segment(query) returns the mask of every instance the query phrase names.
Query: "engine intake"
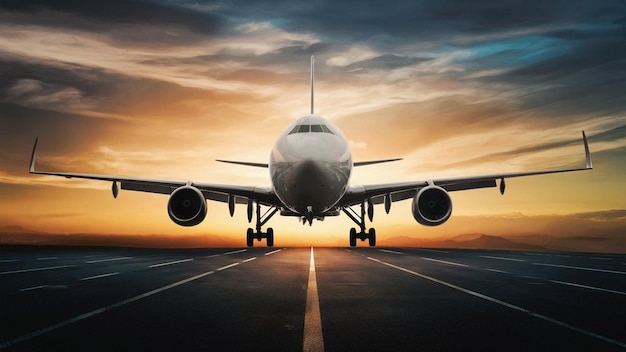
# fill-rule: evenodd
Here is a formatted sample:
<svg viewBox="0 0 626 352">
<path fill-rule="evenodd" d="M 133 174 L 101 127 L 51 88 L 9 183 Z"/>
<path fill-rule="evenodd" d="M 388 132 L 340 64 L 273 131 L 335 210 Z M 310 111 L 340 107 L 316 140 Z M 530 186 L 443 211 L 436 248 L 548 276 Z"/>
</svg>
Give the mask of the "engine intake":
<svg viewBox="0 0 626 352">
<path fill-rule="evenodd" d="M 412 203 L 412 212 L 416 221 L 421 224 L 427 226 L 437 226 L 446 222 L 452 214 L 452 201 L 447 191 L 441 187 L 435 186 L 428 186 L 421 189 L 415 196 Z"/>
<path fill-rule="evenodd" d="M 199 224 L 205 219 L 207 212 L 207 207 L 205 198 L 201 191 L 194 187 L 190 186 L 183 186 L 176 189 L 172 193 L 168 202 L 168 214 L 173 222 L 181 226 L 194 226 Z"/>
</svg>

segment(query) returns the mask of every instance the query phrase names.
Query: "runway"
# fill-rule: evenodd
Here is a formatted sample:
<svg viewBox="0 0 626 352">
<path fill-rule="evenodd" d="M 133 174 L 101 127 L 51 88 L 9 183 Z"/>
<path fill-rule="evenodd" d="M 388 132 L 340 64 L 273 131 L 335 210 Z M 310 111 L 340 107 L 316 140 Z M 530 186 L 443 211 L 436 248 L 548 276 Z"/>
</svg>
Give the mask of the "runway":
<svg viewBox="0 0 626 352">
<path fill-rule="evenodd" d="M 181 351 L 200 350 L 223 351 L 449 351 L 470 350 L 493 351 L 620 351 L 626 348 L 626 256 L 597 254 L 379 248 L 326 248 L 136 249 L 76 248 L 60 247 L 1 247 L 0 255 L 0 349 L 4 351 Z"/>
</svg>

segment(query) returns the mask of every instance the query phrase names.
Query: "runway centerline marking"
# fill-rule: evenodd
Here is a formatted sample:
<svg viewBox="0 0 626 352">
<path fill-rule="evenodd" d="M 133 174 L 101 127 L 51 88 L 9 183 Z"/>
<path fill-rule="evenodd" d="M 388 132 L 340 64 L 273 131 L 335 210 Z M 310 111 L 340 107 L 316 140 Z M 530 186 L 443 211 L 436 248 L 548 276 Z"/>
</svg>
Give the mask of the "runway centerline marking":
<svg viewBox="0 0 626 352">
<path fill-rule="evenodd" d="M 612 293 L 622 295 L 626 295 L 626 292 L 619 291 L 607 289 L 579 284 L 560 281 L 554 280 L 549 280 L 550 282 L 565 285 L 582 288 L 599 291 L 604 292 Z"/>
<path fill-rule="evenodd" d="M 117 261 L 131 259 L 134 257 L 118 257 L 116 258 L 102 259 L 86 261 L 85 263 L 89 264 L 96 263 L 113 261 Z"/>
<path fill-rule="evenodd" d="M 254 260 L 258 258 L 255 257 L 253 257 L 242 261 L 242 263 L 246 263 Z"/>
<path fill-rule="evenodd" d="M 422 259 L 435 262 L 451 265 L 459 266 L 464 267 L 469 267 L 469 265 L 458 263 L 447 261 L 441 260 L 425 257 L 421 257 Z"/>
<path fill-rule="evenodd" d="M 18 273 L 22 273 L 38 271 L 52 270 L 64 268 L 73 267 L 73 265 L 62 265 L 60 266 L 56 266 L 40 268 L 26 269 L 16 270 L 10 271 L 0 272 L 0 275 L 13 274 Z"/>
<path fill-rule="evenodd" d="M 5 260 L 0 260 L 0 263 L 8 263 L 21 261 L 18 259 L 7 259 Z"/>
<path fill-rule="evenodd" d="M 379 251 L 387 253 L 395 254 L 400 255 L 406 255 L 406 253 L 390 250 L 383 249 L 379 249 Z"/>
<path fill-rule="evenodd" d="M 241 249 L 243 250 L 238 250 L 224 253 L 221 255 L 229 255 L 233 254 L 242 253 L 247 251 L 247 249 Z"/>
<path fill-rule="evenodd" d="M 493 256 L 479 256 L 482 258 L 495 259 L 499 260 L 503 260 L 519 262 L 525 262 L 525 260 L 512 258 L 503 257 Z"/>
<path fill-rule="evenodd" d="M 109 273 L 98 275 L 82 278 L 81 277 L 80 281 L 84 281 L 96 279 L 112 276 L 120 274 L 119 272 L 115 272 L 113 273 Z"/>
<path fill-rule="evenodd" d="M 368 259 L 415 276 L 446 286 L 453 289 L 491 302 L 529 315 L 534 317 L 566 328 L 571 330 L 618 346 L 626 349 L 626 343 L 603 336 L 552 318 L 529 310 L 525 308 L 499 300 L 495 298 L 447 282 L 415 271 L 391 264 L 372 257 L 366 257 Z"/>
<path fill-rule="evenodd" d="M 201 274 L 190 277 L 133 297 L 89 312 L 52 325 L 13 339 L 4 342 L 0 342 L 0 350 L 28 340 L 71 324 L 108 311 L 151 296 L 204 277 L 215 273 L 241 264 L 241 261 L 218 269 L 209 271 Z"/>
<path fill-rule="evenodd" d="M 617 274 L 626 275 L 626 272 L 620 271 L 602 269 L 592 268 L 581 267 L 564 265 L 553 264 L 541 263 L 532 263 L 533 265 L 546 266 L 561 268 L 590 271 Z"/>
<path fill-rule="evenodd" d="M 57 257 L 40 257 L 42 258 L 38 258 L 36 259 L 40 261 L 47 260 L 55 260 L 59 258 Z"/>
<path fill-rule="evenodd" d="M 149 268 L 153 268 L 171 265 L 187 262 L 195 260 L 192 258 L 187 258 L 189 259 L 185 259 L 174 261 L 156 264 L 149 266 Z"/>
<path fill-rule="evenodd" d="M 320 310 L 315 268 L 314 253 L 313 247 L 311 247 L 310 258 L 309 277 L 308 282 L 303 336 L 303 352 L 317 352 L 324 351 L 324 344 L 322 331 L 321 316 Z"/>
<path fill-rule="evenodd" d="M 266 256 L 268 256 L 279 252 L 283 250 L 282 249 L 278 249 L 264 254 Z"/>
</svg>

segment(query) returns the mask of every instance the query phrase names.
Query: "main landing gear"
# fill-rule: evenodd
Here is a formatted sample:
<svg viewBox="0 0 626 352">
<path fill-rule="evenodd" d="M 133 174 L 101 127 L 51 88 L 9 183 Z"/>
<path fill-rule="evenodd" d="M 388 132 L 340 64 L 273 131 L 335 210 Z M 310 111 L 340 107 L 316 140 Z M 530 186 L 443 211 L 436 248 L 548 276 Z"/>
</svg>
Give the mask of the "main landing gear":
<svg viewBox="0 0 626 352">
<path fill-rule="evenodd" d="M 271 218 L 279 209 L 274 206 L 270 207 L 262 216 L 261 213 L 261 207 L 259 203 L 256 203 L 256 232 L 253 228 L 248 228 L 246 238 L 248 247 L 253 247 L 255 239 L 259 241 L 265 238 L 266 240 L 266 245 L 269 247 L 273 247 L 274 243 L 274 232 L 272 228 L 268 228 L 266 233 L 262 232 L 262 226 L 268 222 Z M 253 208 L 252 201 L 248 201 L 248 217 L 249 223 L 252 219 L 252 210 Z"/>
<path fill-rule="evenodd" d="M 357 243 L 357 239 L 360 239 L 362 241 L 368 240 L 370 246 L 376 246 L 376 232 L 374 228 L 370 228 L 367 232 L 365 225 L 365 200 L 361 204 L 361 210 L 360 215 L 351 208 L 342 208 L 343 212 L 360 227 L 360 232 L 357 233 L 357 229 L 353 228 L 350 229 L 349 242 L 351 247 L 355 247 Z M 368 202 L 368 215 L 371 222 L 373 218 L 373 204 L 370 202 Z"/>
</svg>

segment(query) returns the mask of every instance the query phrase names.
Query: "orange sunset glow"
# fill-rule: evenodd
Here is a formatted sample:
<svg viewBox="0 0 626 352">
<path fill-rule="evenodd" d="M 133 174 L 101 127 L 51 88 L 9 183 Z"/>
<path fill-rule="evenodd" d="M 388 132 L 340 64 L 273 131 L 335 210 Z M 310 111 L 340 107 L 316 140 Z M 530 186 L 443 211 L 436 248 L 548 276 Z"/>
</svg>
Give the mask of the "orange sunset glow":
<svg viewBox="0 0 626 352">
<path fill-rule="evenodd" d="M 461 176 L 585 166 L 581 131 L 587 131 L 594 171 L 510 179 L 503 197 L 496 188 L 451 193 L 454 214 L 446 224 L 434 228 L 419 226 L 412 217 L 410 200 L 394 203 L 388 216 L 381 205 L 376 206 L 374 221 L 380 245 L 419 245 L 418 240 L 433 240 L 467 234 L 484 234 L 531 241 L 541 235 L 563 240 L 563 246 L 554 249 L 626 252 L 626 98 L 626 47 L 623 36 L 626 22 L 616 11 L 593 4 L 574 6 L 567 11 L 547 6 L 536 9 L 530 21 L 519 4 L 500 10 L 506 21 L 495 21 L 482 6 L 452 10 L 426 5 L 419 9 L 381 9 L 362 3 L 358 14 L 343 6 L 300 2 L 263 12 L 253 2 L 115 1 L 91 6 L 27 0 L 0 6 L 0 226 L 2 243 L 29 242 L 18 234 L 65 235 L 63 243 L 72 243 L 72 234 L 99 234 L 100 245 L 113 244 L 121 237 L 139 238 L 142 246 L 244 246 L 247 222 L 245 205 L 238 205 L 231 219 L 226 204 L 208 201 L 208 218 L 198 226 L 186 228 L 174 224 L 166 214 L 167 196 L 125 191 L 113 200 L 110 183 L 31 175 L 27 171 L 33 140 L 39 136 L 37 169 L 245 185 L 269 185 L 268 170 L 214 162 L 223 159 L 266 163 L 275 139 L 293 120 L 309 112 L 309 57 L 316 55 L 315 112 L 336 124 L 351 142 L 354 161 L 403 157 L 403 161 L 355 168 L 351 184 L 363 184 L 422 180 L 438 177 Z M 275 229 L 277 246 L 347 246 L 351 221 L 343 215 L 304 226 L 296 219 L 276 216 L 267 224 Z"/>
</svg>

